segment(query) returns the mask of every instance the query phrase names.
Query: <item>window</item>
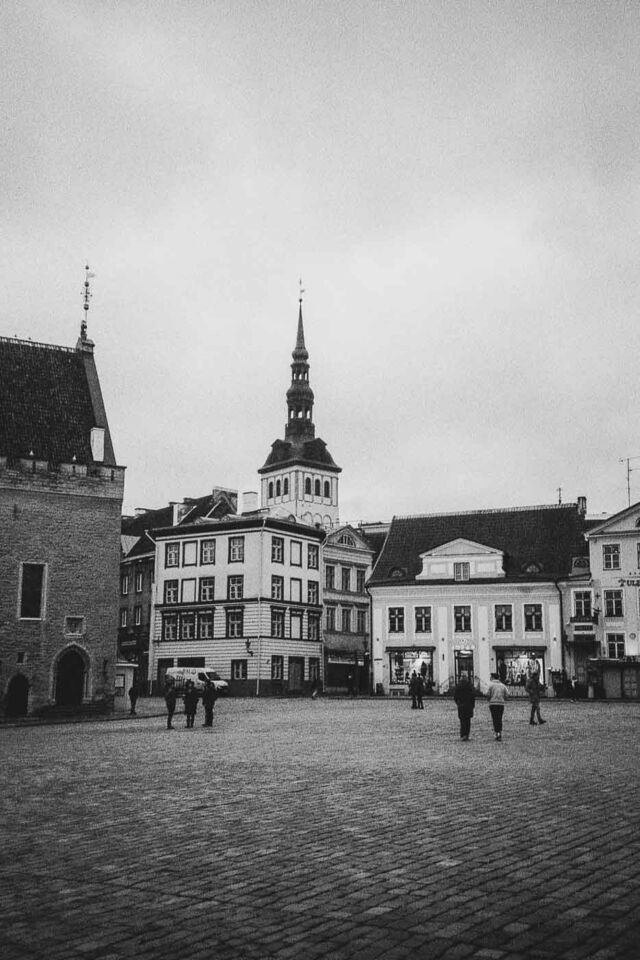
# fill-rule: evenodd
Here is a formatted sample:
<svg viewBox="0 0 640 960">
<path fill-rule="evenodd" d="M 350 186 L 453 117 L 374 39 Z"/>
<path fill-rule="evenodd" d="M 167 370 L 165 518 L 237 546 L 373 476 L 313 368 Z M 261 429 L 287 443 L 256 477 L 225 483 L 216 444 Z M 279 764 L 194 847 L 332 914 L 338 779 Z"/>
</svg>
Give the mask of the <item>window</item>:
<svg viewBox="0 0 640 960">
<path fill-rule="evenodd" d="M 271 560 L 275 563 L 284 563 L 284 538 L 273 536 L 271 542 Z"/>
<path fill-rule="evenodd" d="M 603 568 L 606 570 L 620 570 L 620 544 L 603 544 Z"/>
<path fill-rule="evenodd" d="M 471 632 L 471 610 L 470 606 L 454 606 L 454 628 L 455 632 Z"/>
<path fill-rule="evenodd" d="M 314 494 L 317 498 L 321 496 L 321 481 L 318 479 L 316 479 L 314 485 Z"/>
<path fill-rule="evenodd" d="M 123 628 L 127 627 L 128 619 L 128 613 L 127 608 L 122 608 L 120 612 L 120 627 Z"/>
<path fill-rule="evenodd" d="M 200 554 L 200 560 L 201 564 L 215 564 L 215 553 L 216 543 L 215 539 L 209 539 L 201 541 Z"/>
<path fill-rule="evenodd" d="M 183 613 L 180 618 L 181 628 L 181 640 L 190 640 L 195 638 L 195 613 Z"/>
<path fill-rule="evenodd" d="M 319 549 L 317 544 L 308 544 L 307 553 L 308 554 L 307 561 L 307 565 L 309 569 L 319 569 Z"/>
<path fill-rule="evenodd" d="M 513 628 L 512 606 L 509 604 L 495 605 L 495 632 L 511 632 Z"/>
<path fill-rule="evenodd" d="M 335 587 L 335 567 L 331 565 L 326 565 L 325 570 L 325 588 L 328 590 L 333 590 Z"/>
<path fill-rule="evenodd" d="M 302 613 L 296 612 L 291 612 L 290 617 L 290 633 L 291 639 L 302 639 Z"/>
<path fill-rule="evenodd" d="M 213 612 L 209 611 L 204 611 L 199 614 L 198 621 L 198 631 L 200 639 L 209 639 L 213 638 Z"/>
<path fill-rule="evenodd" d="M 167 543 L 165 546 L 165 568 L 172 567 L 179 567 L 179 550 L 180 548 L 178 543 Z"/>
<path fill-rule="evenodd" d="M 232 638 L 238 638 L 243 636 L 243 610 L 228 610 L 226 612 L 226 627 L 227 637 Z"/>
<path fill-rule="evenodd" d="M 284 598 L 284 578 L 281 576 L 273 575 L 271 579 L 271 599 L 282 601 Z"/>
<path fill-rule="evenodd" d="M 525 604 L 524 607 L 525 631 L 534 632 L 541 632 L 543 628 L 542 621 L 542 604 Z"/>
<path fill-rule="evenodd" d="M 65 618 L 65 633 L 78 635 L 84 633 L 84 617 L 79 617 L 69 616 Z"/>
<path fill-rule="evenodd" d="M 283 656 L 277 655 L 271 656 L 271 679 L 279 681 L 283 679 Z"/>
<path fill-rule="evenodd" d="M 268 499 L 273 499 L 274 495 L 274 486 L 273 481 L 270 481 L 268 485 Z"/>
<path fill-rule="evenodd" d="M 586 620 L 590 620 L 592 616 L 592 596 L 591 591 L 576 591 L 574 594 L 574 605 L 576 618 L 581 618 Z"/>
<path fill-rule="evenodd" d="M 142 619 L 142 607 L 138 604 L 134 609 L 134 624 L 137 626 L 141 625 Z"/>
<path fill-rule="evenodd" d="M 276 497 L 280 497 L 281 495 L 281 481 L 278 479 L 276 482 Z"/>
<path fill-rule="evenodd" d="M 331 492 L 330 483 L 327 479 L 324 483 L 324 498 L 329 500 L 331 496 Z"/>
<path fill-rule="evenodd" d="M 308 581 L 308 591 L 307 602 L 310 604 L 317 605 L 319 602 L 319 583 L 316 581 Z"/>
<path fill-rule="evenodd" d="M 244 562 L 244 536 L 229 537 L 228 560 L 229 563 L 234 562 Z"/>
<path fill-rule="evenodd" d="M 362 569 L 357 569 L 356 574 L 356 591 L 359 593 L 365 593 L 365 585 L 366 571 Z"/>
<path fill-rule="evenodd" d="M 305 482 L 304 491 L 306 496 L 311 496 L 311 479 L 306 477 Z"/>
<path fill-rule="evenodd" d="M 356 627 L 359 634 L 365 634 L 367 631 L 367 614 L 365 610 L 358 609 L 356 612 L 356 617 L 357 623 Z"/>
<path fill-rule="evenodd" d="M 162 619 L 162 639 L 166 641 L 177 640 L 177 614 L 163 614 Z"/>
<path fill-rule="evenodd" d="M 341 573 L 342 583 L 342 592 L 351 592 L 351 569 L 347 567 L 342 567 Z"/>
<path fill-rule="evenodd" d="M 283 483 L 283 494 L 285 497 L 288 496 L 289 492 L 289 482 L 288 478 L 284 478 Z"/>
<path fill-rule="evenodd" d="M 637 545 L 637 569 L 640 570 L 640 541 Z"/>
<path fill-rule="evenodd" d="M 349 633 L 351 632 L 351 608 L 342 608 L 341 612 L 342 628 L 342 632 Z"/>
<path fill-rule="evenodd" d="M 128 574 L 121 575 L 121 595 L 126 596 L 129 592 L 129 578 Z"/>
<path fill-rule="evenodd" d="M 604 590 L 605 616 L 611 618 L 623 617 L 623 601 L 622 590 L 614 589 L 616 590 Z"/>
<path fill-rule="evenodd" d="M 326 607 L 326 627 L 327 631 L 335 631 L 335 623 L 336 607 Z"/>
<path fill-rule="evenodd" d="M 207 577 L 203 578 L 200 578 L 199 585 L 199 598 L 200 602 L 211 602 L 214 600 L 215 588 L 215 578 L 211 577 Z"/>
<path fill-rule="evenodd" d="M 297 541 L 291 541 L 290 548 L 290 559 L 291 565 L 298 566 L 302 566 L 302 546 L 301 542 Z"/>
<path fill-rule="evenodd" d="M 244 575 L 230 575 L 227 579 L 227 600 L 238 600 L 243 598 L 243 591 Z"/>
<path fill-rule="evenodd" d="M 271 637 L 282 638 L 284 637 L 284 609 L 271 607 Z"/>
<path fill-rule="evenodd" d="M 196 579 L 184 579 L 181 584 L 181 603 L 193 603 L 196 599 Z"/>
<path fill-rule="evenodd" d="M 183 544 L 183 566 L 197 565 L 197 541 L 188 541 Z"/>
<path fill-rule="evenodd" d="M 164 588 L 164 603 L 166 604 L 177 603 L 179 596 L 179 581 L 175 579 L 165 581 Z"/>
<path fill-rule="evenodd" d="M 23 563 L 21 568 L 20 619 L 41 619 L 43 612 L 45 589 L 45 564 Z"/>
<path fill-rule="evenodd" d="M 308 639 L 311 641 L 318 641 L 320 638 L 319 619 L 319 615 L 315 613 L 309 613 L 308 618 Z"/>
<path fill-rule="evenodd" d="M 292 578 L 290 582 L 290 600 L 293 602 L 301 602 L 302 596 L 302 582 L 300 579 Z"/>
<path fill-rule="evenodd" d="M 625 656 L 625 639 L 624 634 L 614 633 L 609 633 L 606 635 L 607 643 L 607 658 L 620 659 Z"/>
<path fill-rule="evenodd" d="M 468 581 L 470 578 L 470 564 L 467 562 L 454 562 L 454 581 Z"/>
<path fill-rule="evenodd" d="M 320 663 L 319 658 L 309 658 L 309 681 L 316 681 L 320 679 Z"/>
<path fill-rule="evenodd" d="M 241 660 L 231 660 L 231 680 L 247 680 L 247 662 L 246 658 Z"/>
<path fill-rule="evenodd" d="M 415 607 L 415 633 L 427 633 L 431 632 L 431 607 L 426 606 Z"/>
<path fill-rule="evenodd" d="M 143 571 L 137 571 L 135 575 L 135 592 L 139 594 L 143 591 Z"/>
<path fill-rule="evenodd" d="M 388 610 L 389 622 L 389 633 L 404 632 L 404 607 L 393 607 Z"/>
</svg>

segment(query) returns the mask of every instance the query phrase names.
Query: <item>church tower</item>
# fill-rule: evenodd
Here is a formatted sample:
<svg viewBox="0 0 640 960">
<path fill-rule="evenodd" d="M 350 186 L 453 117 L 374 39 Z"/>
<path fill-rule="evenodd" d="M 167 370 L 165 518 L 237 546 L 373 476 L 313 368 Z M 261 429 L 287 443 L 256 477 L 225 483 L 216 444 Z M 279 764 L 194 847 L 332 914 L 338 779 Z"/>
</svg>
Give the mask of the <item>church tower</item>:
<svg viewBox="0 0 640 960">
<path fill-rule="evenodd" d="M 291 517 L 308 524 L 320 524 L 327 529 L 337 525 L 339 508 L 338 493 L 338 474 L 342 471 L 334 462 L 323 440 L 316 438 L 313 417 L 314 394 L 309 383 L 308 353 L 305 345 L 302 312 L 302 297 L 300 297 L 296 343 L 292 355 L 292 380 L 286 396 L 288 414 L 284 440 L 276 440 L 264 465 L 258 472 L 261 476 L 261 504 L 273 516 Z"/>
</svg>

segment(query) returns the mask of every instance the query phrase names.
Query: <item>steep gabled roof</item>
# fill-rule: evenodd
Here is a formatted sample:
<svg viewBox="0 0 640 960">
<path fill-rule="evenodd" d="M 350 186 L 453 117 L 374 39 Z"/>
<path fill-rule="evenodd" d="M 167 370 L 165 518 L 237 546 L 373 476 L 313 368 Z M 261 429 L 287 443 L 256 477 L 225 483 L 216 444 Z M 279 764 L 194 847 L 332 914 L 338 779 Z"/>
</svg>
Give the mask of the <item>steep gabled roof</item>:
<svg viewBox="0 0 640 960">
<path fill-rule="evenodd" d="M 104 428 L 104 464 L 113 467 L 116 463 L 92 352 L 92 345 L 77 349 L 0 337 L 0 455 L 13 459 L 30 457 L 53 463 L 93 463 L 90 438 L 92 427 Z"/>
<path fill-rule="evenodd" d="M 328 450 L 325 442 L 319 438 L 308 440 L 298 439 L 290 440 L 276 440 L 272 445 L 272 449 L 263 467 L 258 470 L 260 474 L 268 472 L 273 469 L 288 465 L 299 464 L 331 471 L 337 473 L 341 472 L 341 468 L 337 466 Z"/>
<path fill-rule="evenodd" d="M 544 581 L 555 580 L 570 574 L 572 557 L 588 555 L 588 548 L 584 536 L 584 518 L 575 504 L 564 504 L 446 514 L 400 517 L 394 518 L 387 538 L 369 581 L 369 585 L 413 583 L 422 568 L 420 555 L 459 538 L 486 545 L 504 552 L 505 579 L 513 581 Z"/>
</svg>

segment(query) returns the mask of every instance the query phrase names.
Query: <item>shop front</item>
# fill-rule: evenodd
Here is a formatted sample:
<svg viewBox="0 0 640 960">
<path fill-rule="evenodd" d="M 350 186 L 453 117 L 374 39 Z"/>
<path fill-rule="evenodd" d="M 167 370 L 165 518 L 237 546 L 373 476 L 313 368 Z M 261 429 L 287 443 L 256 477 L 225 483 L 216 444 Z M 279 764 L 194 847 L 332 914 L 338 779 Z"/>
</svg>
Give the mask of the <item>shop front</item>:
<svg viewBox="0 0 640 960">
<path fill-rule="evenodd" d="M 492 672 L 496 672 L 501 680 L 508 688 L 511 696 L 527 696 L 526 687 L 527 680 L 536 670 L 539 674 L 539 682 L 543 688 L 547 686 L 546 663 L 546 648 L 540 647 L 496 647 L 494 649 L 495 662 L 492 666 Z"/>
<path fill-rule="evenodd" d="M 402 648 L 387 648 L 387 653 L 389 660 L 389 691 L 392 696 L 407 695 L 410 677 L 414 671 L 422 676 L 425 684 L 426 691 L 430 693 L 433 688 L 434 675 L 433 670 L 434 648 L 400 647 Z"/>
<path fill-rule="evenodd" d="M 587 666 L 587 680 L 592 696 L 597 698 L 635 700 L 640 700 L 640 657 L 626 657 L 621 659 L 597 658 L 589 659 Z"/>
</svg>

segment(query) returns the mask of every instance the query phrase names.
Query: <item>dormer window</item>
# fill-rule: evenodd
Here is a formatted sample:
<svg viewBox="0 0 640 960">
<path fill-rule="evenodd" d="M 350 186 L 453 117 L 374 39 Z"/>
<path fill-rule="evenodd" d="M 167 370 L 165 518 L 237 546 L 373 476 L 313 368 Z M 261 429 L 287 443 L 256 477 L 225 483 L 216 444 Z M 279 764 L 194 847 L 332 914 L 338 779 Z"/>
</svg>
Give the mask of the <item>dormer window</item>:
<svg viewBox="0 0 640 960">
<path fill-rule="evenodd" d="M 466 562 L 454 562 L 454 580 L 458 582 L 470 580 L 470 563 Z"/>
</svg>

